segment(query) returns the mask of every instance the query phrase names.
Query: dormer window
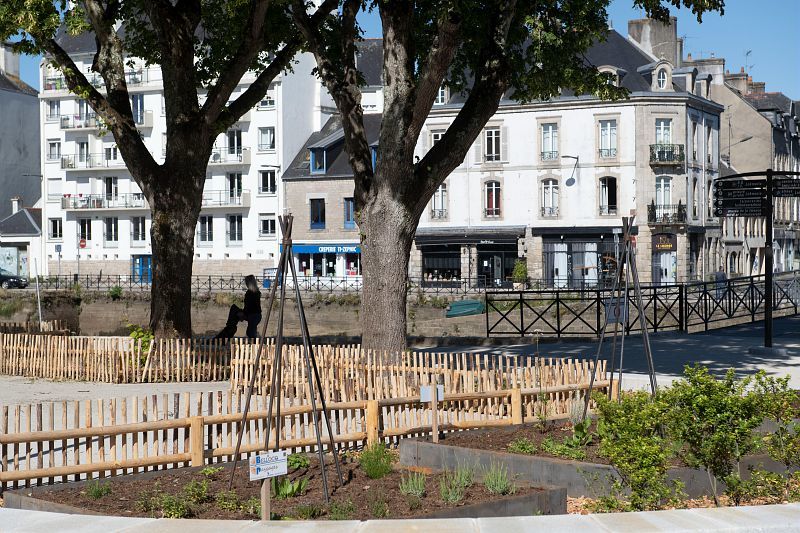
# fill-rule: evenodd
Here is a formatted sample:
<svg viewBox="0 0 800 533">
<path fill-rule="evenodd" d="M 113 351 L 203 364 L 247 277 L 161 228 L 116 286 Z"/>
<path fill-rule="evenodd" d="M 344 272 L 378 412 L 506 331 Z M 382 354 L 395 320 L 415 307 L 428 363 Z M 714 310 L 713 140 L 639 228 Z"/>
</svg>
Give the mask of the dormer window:
<svg viewBox="0 0 800 533">
<path fill-rule="evenodd" d="M 320 148 L 310 149 L 310 169 L 312 174 L 326 173 L 326 153 L 324 149 Z"/>
<path fill-rule="evenodd" d="M 668 76 L 667 75 L 666 69 L 660 69 L 657 74 L 657 85 L 658 89 L 666 89 L 667 85 Z"/>
<path fill-rule="evenodd" d="M 447 87 L 443 85 L 438 90 L 436 98 L 433 105 L 443 105 L 447 103 L 449 96 L 449 92 Z"/>
</svg>

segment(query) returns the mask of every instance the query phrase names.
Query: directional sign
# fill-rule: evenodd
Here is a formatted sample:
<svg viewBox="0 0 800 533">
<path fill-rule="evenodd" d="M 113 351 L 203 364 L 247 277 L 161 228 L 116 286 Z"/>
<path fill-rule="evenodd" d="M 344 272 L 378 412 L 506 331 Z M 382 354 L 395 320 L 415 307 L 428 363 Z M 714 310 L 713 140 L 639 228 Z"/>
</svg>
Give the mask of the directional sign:
<svg viewBox="0 0 800 533">
<path fill-rule="evenodd" d="M 714 215 L 718 217 L 724 216 L 737 217 L 762 217 L 767 215 L 766 209 L 756 208 L 743 208 L 739 209 L 729 208 L 714 208 Z"/>
<path fill-rule="evenodd" d="M 714 205 L 719 208 L 732 208 L 736 209 L 743 208 L 761 208 L 766 209 L 768 204 L 766 199 L 760 198 L 746 198 L 724 199 L 718 198 L 714 201 Z"/>
<path fill-rule="evenodd" d="M 758 188 L 766 188 L 766 180 L 763 179 L 751 180 L 738 179 L 740 180 L 716 180 L 714 183 L 714 187 L 718 189 L 735 189 Z"/>
<path fill-rule="evenodd" d="M 754 198 L 766 198 L 766 189 L 754 188 L 756 189 L 719 189 L 715 190 L 715 197 L 725 199 Z"/>
<path fill-rule="evenodd" d="M 775 178 L 773 181 L 773 195 L 776 197 L 800 197 L 800 179 L 784 178 Z"/>
<path fill-rule="evenodd" d="M 249 458 L 249 477 L 250 481 L 269 478 L 287 474 L 288 468 L 287 452 L 284 449 L 276 452 L 266 452 Z"/>
</svg>

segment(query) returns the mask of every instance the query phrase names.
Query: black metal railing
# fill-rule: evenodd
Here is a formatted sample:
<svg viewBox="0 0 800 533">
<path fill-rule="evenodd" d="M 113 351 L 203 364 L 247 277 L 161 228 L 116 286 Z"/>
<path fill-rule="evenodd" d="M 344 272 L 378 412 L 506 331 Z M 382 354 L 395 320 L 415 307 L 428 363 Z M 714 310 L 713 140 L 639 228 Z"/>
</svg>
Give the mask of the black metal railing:
<svg viewBox="0 0 800 533">
<path fill-rule="evenodd" d="M 558 159 L 558 156 L 559 152 L 557 151 L 544 151 L 540 153 L 541 157 L 541 161 L 554 161 Z"/>
<path fill-rule="evenodd" d="M 676 204 L 660 205 L 653 202 L 648 206 L 648 223 L 653 224 L 680 224 L 687 222 L 687 212 L 686 205 L 680 203 Z"/>
<path fill-rule="evenodd" d="M 615 148 L 603 148 L 599 149 L 599 154 L 600 158 L 613 158 L 617 156 L 617 149 Z"/>
<path fill-rule="evenodd" d="M 668 165 L 681 164 L 685 162 L 685 154 L 684 145 L 680 144 L 650 144 L 650 164 L 664 164 Z"/>
</svg>

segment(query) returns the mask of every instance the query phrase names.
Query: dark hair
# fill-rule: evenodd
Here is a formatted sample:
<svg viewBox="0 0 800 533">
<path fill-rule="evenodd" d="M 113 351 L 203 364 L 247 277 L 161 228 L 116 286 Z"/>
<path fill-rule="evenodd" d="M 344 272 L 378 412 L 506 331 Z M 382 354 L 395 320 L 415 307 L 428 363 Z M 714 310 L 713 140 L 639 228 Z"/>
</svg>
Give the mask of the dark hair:
<svg viewBox="0 0 800 533">
<path fill-rule="evenodd" d="M 257 288 L 257 281 L 254 275 L 247 275 L 244 279 L 245 286 L 249 289 L 251 285 L 251 284 L 256 286 Z"/>
</svg>

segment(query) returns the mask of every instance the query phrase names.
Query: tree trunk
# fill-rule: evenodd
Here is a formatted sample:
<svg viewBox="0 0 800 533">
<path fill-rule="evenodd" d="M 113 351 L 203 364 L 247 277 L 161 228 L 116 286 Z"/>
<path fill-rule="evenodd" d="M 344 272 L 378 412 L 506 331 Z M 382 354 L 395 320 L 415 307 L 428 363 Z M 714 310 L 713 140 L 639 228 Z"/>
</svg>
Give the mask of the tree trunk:
<svg viewBox="0 0 800 533">
<path fill-rule="evenodd" d="M 362 261 L 363 281 L 361 306 L 362 346 L 367 349 L 395 352 L 403 351 L 406 346 L 406 296 L 409 258 L 416 222 L 409 209 L 388 190 L 383 189 L 376 192 L 361 209 L 359 225 L 362 235 Z"/>
<path fill-rule="evenodd" d="M 149 199 L 151 207 L 152 221 L 151 233 L 152 257 L 152 278 L 150 327 L 156 336 L 167 337 L 182 337 L 187 338 L 192 336 L 191 319 L 191 305 L 192 293 L 191 285 L 194 250 L 194 233 L 201 205 L 201 193 L 194 187 L 187 185 L 187 180 L 181 180 L 180 186 L 158 187 Z M 193 180 L 202 188 L 203 179 Z"/>
</svg>

